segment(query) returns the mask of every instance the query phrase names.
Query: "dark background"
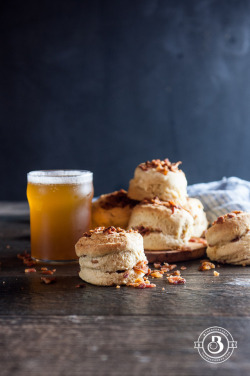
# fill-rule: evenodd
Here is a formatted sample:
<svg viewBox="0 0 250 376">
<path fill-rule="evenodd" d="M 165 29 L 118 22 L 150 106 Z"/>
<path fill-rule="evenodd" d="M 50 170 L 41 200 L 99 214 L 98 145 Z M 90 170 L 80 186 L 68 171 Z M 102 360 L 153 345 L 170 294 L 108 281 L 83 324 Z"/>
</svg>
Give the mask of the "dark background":
<svg viewBox="0 0 250 376">
<path fill-rule="evenodd" d="M 169 157 L 173 161 L 182 160 L 189 183 L 213 180 L 232 175 L 250 179 L 249 161 L 250 157 L 250 1 L 231 0 L 91 0 L 15 1 L 8 0 L 0 2 L 0 55 L 0 199 L 5 200 L 25 199 L 26 173 L 34 169 L 75 168 L 92 170 L 94 174 L 95 191 L 96 195 L 126 186 L 137 164 L 148 159 Z"/>
</svg>

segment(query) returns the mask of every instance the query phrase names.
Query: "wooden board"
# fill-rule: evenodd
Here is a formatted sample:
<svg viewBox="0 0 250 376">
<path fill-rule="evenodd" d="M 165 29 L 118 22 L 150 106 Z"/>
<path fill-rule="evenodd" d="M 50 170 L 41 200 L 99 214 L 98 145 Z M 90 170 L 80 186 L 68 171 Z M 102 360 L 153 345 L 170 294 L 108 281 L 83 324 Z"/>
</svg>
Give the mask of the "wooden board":
<svg viewBox="0 0 250 376">
<path fill-rule="evenodd" d="M 188 247 L 186 248 L 178 249 L 174 250 L 154 251 L 145 251 L 145 253 L 149 262 L 149 263 L 160 262 L 168 262 L 170 263 L 175 262 L 186 261 L 200 258 L 206 256 L 206 246 L 201 243 L 199 243 L 189 242 Z"/>
</svg>

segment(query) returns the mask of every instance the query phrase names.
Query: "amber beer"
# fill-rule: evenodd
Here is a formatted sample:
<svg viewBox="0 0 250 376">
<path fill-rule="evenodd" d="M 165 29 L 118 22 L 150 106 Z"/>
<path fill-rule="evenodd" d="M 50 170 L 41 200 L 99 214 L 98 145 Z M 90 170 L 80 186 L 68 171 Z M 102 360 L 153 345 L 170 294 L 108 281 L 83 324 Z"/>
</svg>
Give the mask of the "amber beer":
<svg viewBox="0 0 250 376">
<path fill-rule="evenodd" d="M 27 196 L 29 204 L 30 210 L 31 244 L 31 255 L 34 259 L 42 261 L 72 261 L 76 259 L 75 248 L 75 244 L 85 231 L 89 230 L 91 217 L 91 205 L 93 194 L 93 175 L 90 171 L 58 170 L 48 171 L 33 171 L 28 174 Z"/>
</svg>

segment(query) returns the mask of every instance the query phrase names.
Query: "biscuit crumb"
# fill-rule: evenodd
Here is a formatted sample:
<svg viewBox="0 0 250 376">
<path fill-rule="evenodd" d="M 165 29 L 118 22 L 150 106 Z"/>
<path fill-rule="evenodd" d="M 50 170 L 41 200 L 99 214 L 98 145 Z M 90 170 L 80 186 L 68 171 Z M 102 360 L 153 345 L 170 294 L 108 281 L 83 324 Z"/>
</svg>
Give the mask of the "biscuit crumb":
<svg viewBox="0 0 250 376">
<path fill-rule="evenodd" d="M 165 289 L 163 286 L 162 290 L 164 291 Z"/>
<path fill-rule="evenodd" d="M 118 285 L 115 287 L 118 289 L 120 289 L 120 286 Z"/>
<path fill-rule="evenodd" d="M 246 267 L 246 264 L 244 263 L 241 265 L 244 267 Z"/>
<path fill-rule="evenodd" d="M 186 270 L 188 268 L 184 266 L 181 266 L 180 269 L 182 270 Z"/>
<path fill-rule="evenodd" d="M 221 274 L 219 272 L 215 271 L 213 273 L 215 277 L 217 277 Z"/>
</svg>

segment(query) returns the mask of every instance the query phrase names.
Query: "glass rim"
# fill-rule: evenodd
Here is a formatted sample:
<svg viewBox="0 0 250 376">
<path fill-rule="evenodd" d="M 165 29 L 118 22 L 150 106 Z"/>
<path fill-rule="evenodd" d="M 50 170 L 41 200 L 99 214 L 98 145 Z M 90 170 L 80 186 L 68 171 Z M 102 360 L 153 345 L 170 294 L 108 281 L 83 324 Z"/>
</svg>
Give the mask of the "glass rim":
<svg viewBox="0 0 250 376">
<path fill-rule="evenodd" d="M 91 183 L 93 180 L 93 174 L 91 171 L 85 170 L 60 169 L 59 169 L 55 169 L 51 170 L 37 170 L 31 171 L 27 173 L 27 179 L 28 183 L 39 184 L 70 184 Z"/>
</svg>

